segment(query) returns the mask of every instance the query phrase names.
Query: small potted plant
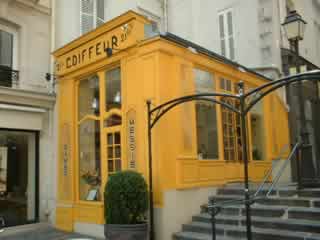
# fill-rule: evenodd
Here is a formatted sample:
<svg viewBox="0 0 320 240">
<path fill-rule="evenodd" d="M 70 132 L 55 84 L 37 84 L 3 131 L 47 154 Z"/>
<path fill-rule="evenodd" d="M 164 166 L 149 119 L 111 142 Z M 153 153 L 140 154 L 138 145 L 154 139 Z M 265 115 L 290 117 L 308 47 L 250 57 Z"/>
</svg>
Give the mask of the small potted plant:
<svg viewBox="0 0 320 240">
<path fill-rule="evenodd" d="M 104 199 L 105 209 L 105 236 L 107 240 L 147 240 L 148 236 L 148 226 L 146 222 L 146 213 L 148 209 L 148 196 L 147 185 L 142 175 L 136 172 L 130 171 L 123 171 L 111 175 L 105 187 Z"/>
</svg>

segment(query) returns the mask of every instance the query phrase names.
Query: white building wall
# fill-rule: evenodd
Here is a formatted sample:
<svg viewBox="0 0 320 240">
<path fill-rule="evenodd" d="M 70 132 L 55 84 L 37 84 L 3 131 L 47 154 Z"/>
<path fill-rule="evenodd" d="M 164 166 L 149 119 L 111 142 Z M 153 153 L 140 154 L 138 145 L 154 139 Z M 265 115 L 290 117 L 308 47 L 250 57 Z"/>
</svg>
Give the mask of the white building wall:
<svg viewBox="0 0 320 240">
<path fill-rule="evenodd" d="M 55 49 L 57 49 L 77 38 L 81 35 L 80 26 L 80 0 L 55 0 Z M 133 10 L 137 12 L 147 16 L 151 19 L 160 23 L 161 26 L 162 16 L 162 0 L 105 0 L 105 21 L 108 21 L 130 10 Z"/>
<path fill-rule="evenodd" d="M 0 24 L 8 27 L 17 33 L 17 63 L 14 67 L 15 69 L 20 71 L 20 88 L 25 89 L 46 92 L 48 91 L 48 84 L 45 80 L 45 73 L 49 72 L 50 48 L 50 11 L 40 11 L 35 9 L 30 6 L 21 3 L 10 1 L 0 1 Z"/>
<path fill-rule="evenodd" d="M 5 103 L 0 112 L 0 128 L 30 130 L 38 130 L 40 135 L 39 150 L 39 201 L 39 209 L 41 221 L 54 221 L 54 211 L 56 188 L 56 163 L 54 155 L 55 149 L 54 108 L 55 100 L 55 96 L 51 94 L 52 89 L 45 77 L 46 73 L 50 72 L 51 45 L 51 19 L 50 0 L 41 0 L 37 3 L 30 0 L 17 0 L 13 1 L 5 0 L 0 0 L 0 25 L 15 32 L 15 37 L 17 44 L 15 49 L 17 53 L 14 57 L 15 64 L 12 68 L 19 71 L 19 84 L 12 88 L 0 87 L 0 102 Z M 27 109 L 36 109 L 31 111 Z"/>
<path fill-rule="evenodd" d="M 219 12 L 228 9 L 233 9 L 233 22 L 235 33 L 235 61 L 248 67 L 260 71 L 273 78 L 277 78 L 282 69 L 281 53 L 280 48 L 284 47 L 288 48 L 288 43 L 283 37 L 283 32 L 281 28 L 281 24 L 286 16 L 286 1 L 282 0 L 227 0 L 221 1 L 203 0 L 200 2 L 196 0 L 169 0 L 169 31 L 181 37 L 199 44 L 217 53 L 221 53 L 219 33 L 219 21 L 218 16 Z M 319 1 L 293 0 L 298 11 L 308 23 L 305 40 L 301 42 L 301 55 L 314 64 L 319 65 L 320 59 L 320 5 Z"/>
<path fill-rule="evenodd" d="M 304 58 L 318 66 L 320 66 L 320 2 L 316 0 L 314 1 L 293 0 L 295 8 L 302 17 L 307 23 L 306 29 L 305 36 L 304 40 L 300 42 L 300 55 L 304 57 Z M 282 9 L 281 14 L 281 19 L 283 23 L 286 15 L 285 6 L 285 0 L 280 5 Z M 283 34 L 283 45 L 288 48 L 288 42 Z"/>
</svg>

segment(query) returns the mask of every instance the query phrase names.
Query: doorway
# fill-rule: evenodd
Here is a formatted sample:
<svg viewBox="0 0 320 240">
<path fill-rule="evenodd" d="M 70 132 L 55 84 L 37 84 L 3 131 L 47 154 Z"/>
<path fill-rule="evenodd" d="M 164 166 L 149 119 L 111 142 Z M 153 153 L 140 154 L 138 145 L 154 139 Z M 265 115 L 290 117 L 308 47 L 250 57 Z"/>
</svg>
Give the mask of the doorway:
<svg viewBox="0 0 320 240">
<path fill-rule="evenodd" d="M 39 146 L 39 133 L 37 132 L 14 130 L 6 130 L 0 129 L 0 219 L 4 221 L 5 227 L 9 227 L 27 224 L 36 222 L 38 219 L 38 161 L 39 156 L 38 152 Z"/>
</svg>

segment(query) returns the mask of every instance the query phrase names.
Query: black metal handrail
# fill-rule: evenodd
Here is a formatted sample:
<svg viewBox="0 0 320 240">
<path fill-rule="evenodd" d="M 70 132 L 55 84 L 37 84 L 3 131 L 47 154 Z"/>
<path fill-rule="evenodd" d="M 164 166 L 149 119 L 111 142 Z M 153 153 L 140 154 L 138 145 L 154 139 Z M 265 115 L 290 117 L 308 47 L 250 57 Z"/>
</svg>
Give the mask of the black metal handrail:
<svg viewBox="0 0 320 240">
<path fill-rule="evenodd" d="M 10 67 L 2 66 L 0 66 L 0 86 L 3 87 L 7 87 L 11 88 L 17 86 L 18 86 L 19 82 L 19 71 L 11 69 Z"/>
<path fill-rule="evenodd" d="M 283 162 L 281 167 L 277 173 L 275 179 L 272 181 L 270 186 L 265 195 L 259 197 L 259 194 L 267 182 L 271 175 L 273 170 L 279 163 L 275 166 L 271 166 L 267 172 L 258 188 L 254 194 L 248 199 L 236 199 L 228 200 L 217 203 L 216 204 L 214 199 L 210 200 L 208 207 L 209 214 L 211 215 L 212 235 L 212 240 L 216 240 L 216 216 L 219 214 L 223 207 L 240 205 L 243 204 L 250 204 L 250 205 L 254 204 L 257 200 L 261 199 L 268 198 L 271 193 L 274 189 L 288 164 L 292 159 L 293 157 L 299 150 L 302 145 L 299 141 L 294 146 L 287 159 Z M 280 159 L 285 150 L 289 146 L 285 146 L 280 152 L 279 157 L 275 159 Z M 297 161 L 299 161 L 298 159 L 297 157 Z M 299 183 L 298 186 L 299 188 Z"/>
</svg>

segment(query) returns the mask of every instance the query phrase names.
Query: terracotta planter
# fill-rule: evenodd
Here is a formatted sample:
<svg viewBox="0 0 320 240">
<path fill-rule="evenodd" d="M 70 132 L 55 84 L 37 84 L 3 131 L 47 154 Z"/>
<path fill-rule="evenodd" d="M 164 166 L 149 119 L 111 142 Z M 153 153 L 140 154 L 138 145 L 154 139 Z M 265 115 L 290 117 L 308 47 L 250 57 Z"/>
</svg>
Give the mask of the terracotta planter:
<svg viewBox="0 0 320 240">
<path fill-rule="evenodd" d="M 110 224 L 105 224 L 105 236 L 107 240 L 147 240 L 148 238 L 148 226 L 147 222 L 142 224 L 130 225 Z"/>
</svg>

